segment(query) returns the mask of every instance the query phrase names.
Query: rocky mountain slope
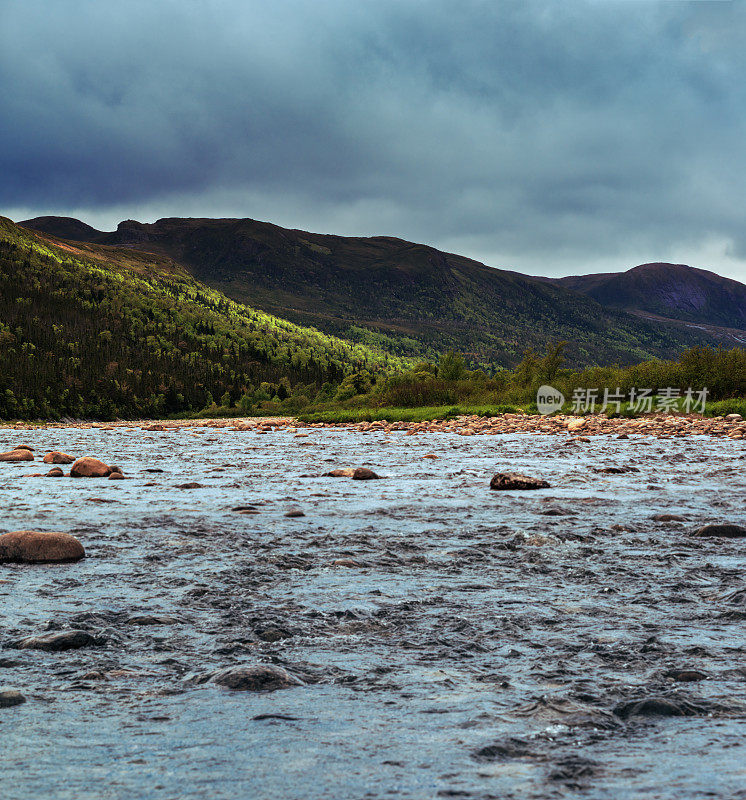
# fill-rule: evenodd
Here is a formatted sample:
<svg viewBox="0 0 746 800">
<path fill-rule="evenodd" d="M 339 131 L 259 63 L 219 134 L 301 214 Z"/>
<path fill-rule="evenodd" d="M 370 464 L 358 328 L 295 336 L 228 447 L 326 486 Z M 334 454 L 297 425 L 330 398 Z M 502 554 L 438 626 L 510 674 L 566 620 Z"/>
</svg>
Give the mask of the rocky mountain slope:
<svg viewBox="0 0 746 800">
<path fill-rule="evenodd" d="M 549 341 L 568 340 L 568 360 L 577 365 L 613 362 L 630 363 L 656 356 L 670 357 L 688 346 L 713 342 L 708 333 L 634 317 L 568 288 L 516 273 L 492 268 L 468 258 L 392 237 L 345 237 L 294 230 L 249 219 L 195 219 L 165 218 L 149 225 L 130 220 L 120 223 L 115 232 L 98 232 L 72 219 L 43 217 L 21 223 L 27 227 L 101 245 L 123 247 L 172 259 L 198 279 L 234 299 L 301 324 L 308 324 L 355 341 L 380 346 L 396 354 L 432 357 L 448 348 L 464 352 L 476 362 L 509 366 L 518 362 L 527 348 L 543 350 Z"/>
<path fill-rule="evenodd" d="M 651 263 L 638 266 L 621 273 L 595 274 L 554 279 L 552 283 L 584 294 L 605 306 L 635 312 L 645 312 L 666 318 L 746 330 L 746 286 L 734 280 L 722 277 L 715 273 L 681 264 Z"/>
</svg>

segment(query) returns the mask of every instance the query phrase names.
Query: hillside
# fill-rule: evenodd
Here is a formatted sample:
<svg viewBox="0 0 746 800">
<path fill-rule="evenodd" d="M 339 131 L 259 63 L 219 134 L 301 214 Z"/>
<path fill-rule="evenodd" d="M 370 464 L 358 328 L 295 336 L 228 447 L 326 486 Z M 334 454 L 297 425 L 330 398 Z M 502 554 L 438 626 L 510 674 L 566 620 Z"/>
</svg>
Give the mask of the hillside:
<svg viewBox="0 0 746 800">
<path fill-rule="evenodd" d="M 746 286 L 736 281 L 722 277 L 712 272 L 679 264 L 652 263 L 641 265 L 622 273 L 615 273 L 565 277 L 552 281 L 557 285 L 585 294 L 605 306 L 636 312 L 644 312 L 672 319 L 737 329 L 746 330 Z"/>
<path fill-rule="evenodd" d="M 132 220 L 120 223 L 116 231 L 95 237 L 96 243 L 154 253 L 173 259 L 201 281 L 240 301 L 302 324 L 309 324 L 346 338 L 380 346 L 400 355 L 433 356 L 449 348 L 464 352 L 477 362 L 510 366 L 518 362 L 527 348 L 543 350 L 549 341 L 569 340 L 568 359 L 572 364 L 632 363 L 656 356 L 673 356 L 688 346 L 713 342 L 705 333 L 636 318 L 567 289 L 509 271 L 493 269 L 471 259 L 391 237 L 356 238 L 310 233 L 247 219 L 168 219 L 146 225 Z M 64 230 L 74 239 L 77 221 L 60 218 L 38 218 L 21 224 L 50 232 Z"/>
<path fill-rule="evenodd" d="M 314 393 L 324 382 L 339 382 L 346 374 L 363 367 L 377 372 L 398 365 L 396 359 L 237 304 L 218 292 L 200 284 L 170 258 L 119 248 L 66 243 L 21 228 L 0 216 L 0 418 L 158 416 L 171 412 L 197 410 L 227 394 L 233 404 L 240 398 L 284 398 L 296 392 Z"/>
</svg>

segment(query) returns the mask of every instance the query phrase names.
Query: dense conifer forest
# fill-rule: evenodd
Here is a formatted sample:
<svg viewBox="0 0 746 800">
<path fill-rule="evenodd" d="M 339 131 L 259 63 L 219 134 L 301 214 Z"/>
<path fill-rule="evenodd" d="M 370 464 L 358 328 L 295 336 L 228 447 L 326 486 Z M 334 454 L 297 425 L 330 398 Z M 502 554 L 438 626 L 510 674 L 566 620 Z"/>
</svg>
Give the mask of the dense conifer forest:
<svg viewBox="0 0 746 800">
<path fill-rule="evenodd" d="M 346 375 L 362 370 L 374 374 L 398 367 L 398 358 L 305 328 L 233 302 L 220 293 L 202 285 L 169 260 L 112 248 L 106 258 L 63 242 L 55 243 L 0 217 L 0 419 L 153 417 L 182 412 L 193 412 L 217 402 L 225 407 L 242 405 L 247 412 L 272 397 L 292 409 L 294 397 L 302 404 L 319 395 L 329 394 Z"/>
</svg>

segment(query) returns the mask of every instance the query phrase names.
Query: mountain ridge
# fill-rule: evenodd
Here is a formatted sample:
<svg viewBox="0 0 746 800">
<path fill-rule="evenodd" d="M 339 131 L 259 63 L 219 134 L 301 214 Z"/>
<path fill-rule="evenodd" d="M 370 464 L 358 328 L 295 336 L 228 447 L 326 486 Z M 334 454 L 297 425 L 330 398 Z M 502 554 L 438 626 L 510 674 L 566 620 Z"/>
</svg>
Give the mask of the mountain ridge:
<svg viewBox="0 0 746 800">
<path fill-rule="evenodd" d="M 739 282 L 719 275 L 712 271 L 681 264 L 662 262 L 652 262 L 636 266 L 624 272 L 571 276 L 546 280 L 589 296 L 607 307 L 619 308 L 631 312 L 646 312 L 671 319 L 746 330 L 746 286 Z"/>
<path fill-rule="evenodd" d="M 123 247 L 174 260 L 198 280 L 239 301 L 300 324 L 311 325 L 332 334 L 378 346 L 403 356 L 432 357 L 448 348 L 465 352 L 474 362 L 513 366 L 528 348 L 544 349 L 550 341 L 569 340 L 568 355 L 574 364 L 631 363 L 653 357 L 669 357 L 692 345 L 713 343 L 713 334 L 672 322 L 643 319 L 618 308 L 604 306 L 594 298 L 550 279 L 544 280 L 513 271 L 490 267 L 475 260 L 390 236 L 348 237 L 290 229 L 257 220 L 165 217 L 149 224 L 126 219 L 112 232 L 83 231 L 86 236 L 96 235 L 90 247 Z M 19 224 L 42 232 L 63 231 L 74 237 L 80 229 L 77 219 L 52 217 L 27 220 Z"/>
</svg>

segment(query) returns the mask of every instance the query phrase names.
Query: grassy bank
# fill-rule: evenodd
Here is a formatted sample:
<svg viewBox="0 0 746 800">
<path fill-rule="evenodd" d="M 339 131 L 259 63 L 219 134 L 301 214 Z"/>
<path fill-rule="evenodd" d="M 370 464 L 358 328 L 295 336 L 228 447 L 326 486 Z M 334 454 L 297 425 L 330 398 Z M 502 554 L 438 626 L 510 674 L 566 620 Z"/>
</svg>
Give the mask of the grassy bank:
<svg viewBox="0 0 746 800">
<path fill-rule="evenodd" d="M 522 410 L 515 406 L 504 405 L 459 406 L 435 406 L 408 408 L 402 407 L 369 407 L 328 410 L 297 415 L 300 421 L 312 423 L 318 422 L 335 423 L 384 421 L 391 422 L 416 422 L 454 418 L 465 415 L 474 415 L 490 417 L 506 413 L 516 413 Z"/>
</svg>

